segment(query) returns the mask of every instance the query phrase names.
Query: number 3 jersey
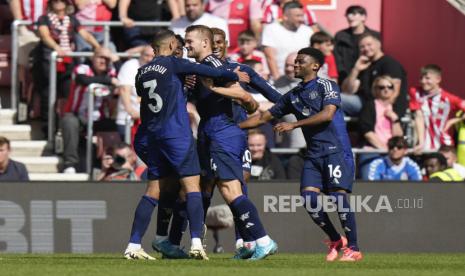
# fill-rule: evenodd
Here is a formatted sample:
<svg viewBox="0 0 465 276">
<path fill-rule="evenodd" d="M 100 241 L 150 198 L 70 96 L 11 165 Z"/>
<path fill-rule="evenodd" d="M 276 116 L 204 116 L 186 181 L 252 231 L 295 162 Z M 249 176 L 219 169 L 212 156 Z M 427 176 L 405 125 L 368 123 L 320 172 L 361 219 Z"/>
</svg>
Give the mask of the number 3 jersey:
<svg viewBox="0 0 465 276">
<path fill-rule="evenodd" d="M 337 109 L 331 122 L 315 126 L 304 126 L 302 129 L 307 145 L 307 156 L 311 158 L 316 158 L 325 156 L 339 152 L 343 152 L 346 159 L 352 159 L 352 152 L 350 143 L 343 114 L 340 108 L 341 104 L 340 91 L 336 83 L 326 79 L 316 78 L 306 83 L 301 83 L 284 95 L 269 111 L 276 118 L 280 118 L 287 114 L 293 113 L 299 121 L 307 118 L 313 116 L 323 110 L 326 105 L 336 105 Z"/>
<path fill-rule="evenodd" d="M 147 64 L 139 68 L 136 78 L 136 87 L 137 93 L 141 98 L 141 127 L 145 127 L 148 132 L 158 139 L 192 136 L 186 106 L 187 100 L 180 77 L 189 74 L 196 74 L 210 77 L 227 79 L 233 81 L 237 81 L 237 74 L 226 70 L 220 70 L 171 56 L 159 56 Z"/>
</svg>

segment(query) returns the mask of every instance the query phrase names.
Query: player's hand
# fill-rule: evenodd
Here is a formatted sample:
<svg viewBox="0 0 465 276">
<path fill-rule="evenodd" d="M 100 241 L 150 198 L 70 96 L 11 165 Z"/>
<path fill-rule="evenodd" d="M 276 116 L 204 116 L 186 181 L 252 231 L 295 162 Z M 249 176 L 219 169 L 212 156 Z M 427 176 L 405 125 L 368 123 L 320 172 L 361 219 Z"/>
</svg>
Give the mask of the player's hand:
<svg viewBox="0 0 465 276">
<path fill-rule="evenodd" d="M 134 21 L 131 19 L 127 17 L 123 18 L 122 17 L 121 22 L 122 22 L 124 27 L 129 28 L 135 27 L 134 26 Z"/>
<path fill-rule="evenodd" d="M 248 74 L 245 72 L 239 71 L 240 67 L 239 66 L 233 71 L 237 74 L 239 81 L 239 82 L 243 82 L 248 83 L 250 82 L 250 78 Z"/>
<path fill-rule="evenodd" d="M 185 79 L 184 86 L 189 89 L 194 89 L 196 84 L 196 75 L 188 75 L 184 77 L 186 78 Z M 203 78 L 202 81 L 203 83 Z M 208 85 L 207 87 L 209 87 Z M 213 85 L 213 82 L 212 83 Z"/>
<path fill-rule="evenodd" d="M 292 131 L 295 127 L 293 123 L 286 122 L 282 122 L 277 124 L 272 129 L 280 134 L 286 132 Z"/>
<path fill-rule="evenodd" d="M 359 72 L 364 70 L 368 68 L 371 64 L 371 62 L 369 58 L 367 56 L 361 55 L 357 60 L 354 67 L 355 67 L 355 69 L 359 71 Z"/>
<path fill-rule="evenodd" d="M 209 78 L 205 78 L 204 77 L 200 78 L 200 80 L 203 86 L 211 90 L 214 88 L 214 84 L 213 79 Z M 194 85 L 195 87 L 195 84 Z"/>
</svg>

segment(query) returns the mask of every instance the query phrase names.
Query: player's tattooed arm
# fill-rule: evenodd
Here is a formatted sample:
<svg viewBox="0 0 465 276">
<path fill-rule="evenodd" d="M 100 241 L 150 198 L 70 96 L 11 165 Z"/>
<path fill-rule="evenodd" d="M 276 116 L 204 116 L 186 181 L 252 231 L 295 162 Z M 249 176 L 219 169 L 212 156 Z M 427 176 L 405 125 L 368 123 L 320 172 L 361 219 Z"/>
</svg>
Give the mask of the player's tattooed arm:
<svg viewBox="0 0 465 276">
<path fill-rule="evenodd" d="M 322 110 L 314 115 L 302 120 L 297 121 L 292 123 L 282 122 L 275 125 L 273 129 L 278 133 L 287 132 L 299 127 L 306 126 L 315 126 L 331 122 L 336 111 L 338 107 L 332 104 L 324 106 L 323 110 Z"/>
<path fill-rule="evenodd" d="M 245 129 L 254 128 L 259 126 L 267 122 L 272 120 L 274 118 L 270 111 L 266 111 L 266 112 L 249 117 L 248 119 L 240 123 L 239 126 L 241 129 Z"/>
</svg>

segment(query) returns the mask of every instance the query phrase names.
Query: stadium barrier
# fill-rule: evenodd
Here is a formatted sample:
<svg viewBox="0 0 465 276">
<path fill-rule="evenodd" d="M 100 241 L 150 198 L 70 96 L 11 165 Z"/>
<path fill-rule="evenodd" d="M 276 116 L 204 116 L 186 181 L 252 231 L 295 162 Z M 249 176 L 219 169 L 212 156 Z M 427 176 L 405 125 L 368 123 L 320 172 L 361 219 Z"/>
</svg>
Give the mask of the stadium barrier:
<svg viewBox="0 0 465 276">
<path fill-rule="evenodd" d="M 98 182 L 62 183 L 38 182 L 33 183 L 5 182 L 0 184 L 1 197 L 0 202 L 0 252 L 72 252 L 76 253 L 107 252 L 122 252 L 127 244 L 133 216 L 137 203 L 144 191 L 145 185 L 140 182 Z M 356 210 L 358 238 L 361 249 L 366 253 L 376 252 L 465 252 L 465 239 L 462 232 L 465 227 L 464 207 L 462 198 L 465 191 L 465 183 L 358 182 L 354 184 L 353 206 L 362 208 Z M 281 252 L 318 252 L 323 254 L 326 250 L 322 242 L 325 237 L 320 229 L 315 225 L 302 207 L 296 206 L 299 184 L 295 182 L 254 182 L 249 184 L 249 195 L 256 204 L 268 233 L 277 241 Z M 233 229 L 228 229 L 220 232 L 221 242 L 227 252 L 233 252 L 234 236 Z M 145 237 L 143 246 L 151 253 L 150 243 L 155 234 L 156 219 L 155 214 Z M 338 229 L 340 224 L 335 213 L 330 213 L 331 218 Z M 216 192 L 212 206 L 223 202 Z M 210 251 L 213 244 L 210 232 L 207 241 Z M 184 242 L 189 236 L 186 232 Z"/>
</svg>

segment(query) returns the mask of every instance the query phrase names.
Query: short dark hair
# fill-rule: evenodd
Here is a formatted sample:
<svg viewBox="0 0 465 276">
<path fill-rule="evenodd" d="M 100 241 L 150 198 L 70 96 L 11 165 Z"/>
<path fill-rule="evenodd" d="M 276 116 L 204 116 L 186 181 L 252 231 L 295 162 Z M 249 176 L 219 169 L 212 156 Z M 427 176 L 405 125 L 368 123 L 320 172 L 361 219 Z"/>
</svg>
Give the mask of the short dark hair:
<svg viewBox="0 0 465 276">
<path fill-rule="evenodd" d="M 325 62 L 325 57 L 323 53 L 319 50 L 314 48 L 308 47 L 306 48 L 300 49 L 297 54 L 300 55 L 300 54 L 307 55 L 311 57 L 320 64 L 320 68 Z"/>
<path fill-rule="evenodd" d="M 251 30 L 247 29 L 249 30 L 245 30 L 239 33 L 238 38 L 238 40 L 239 42 L 244 41 L 256 40 L 255 34 Z"/>
<path fill-rule="evenodd" d="M 366 10 L 363 6 L 357 5 L 352 5 L 347 8 L 346 11 L 345 15 L 357 13 L 363 15 L 367 15 L 367 11 Z"/>
<path fill-rule="evenodd" d="M 179 43 L 180 45 L 184 46 L 185 44 L 185 42 L 182 36 L 178 34 L 176 34 L 175 37 Z"/>
<path fill-rule="evenodd" d="M 422 76 L 428 73 L 432 73 L 436 74 L 440 76 L 442 75 L 442 71 L 441 67 L 435 64 L 428 64 L 424 66 L 423 66 L 420 71 Z"/>
<path fill-rule="evenodd" d="M 322 31 L 321 31 L 314 33 L 311 37 L 310 42 L 310 46 L 312 47 L 316 44 L 321 44 L 327 42 L 335 43 L 332 41 L 334 41 L 333 37 L 327 33 Z"/>
<path fill-rule="evenodd" d="M 408 144 L 404 137 L 400 136 L 394 136 L 390 138 L 387 143 L 388 147 L 388 148 L 392 148 L 396 146 L 402 146 L 403 149 L 408 148 Z"/>
<path fill-rule="evenodd" d="M 226 39 L 226 35 L 225 31 L 219 28 L 213 27 L 211 28 L 210 28 L 214 36 L 215 35 L 221 35 L 225 41 Z"/>
<path fill-rule="evenodd" d="M 212 30 L 208 27 L 204 25 L 192 25 L 188 27 L 187 27 L 185 32 L 187 33 L 191 32 L 196 31 L 200 33 L 209 40 L 211 45 L 213 44 L 213 34 Z"/>
<path fill-rule="evenodd" d="M 9 139 L 3 136 L 0 136 L 0 146 L 2 146 L 6 144 L 8 149 L 10 149 L 10 143 Z"/>
<path fill-rule="evenodd" d="M 298 1 L 292 1 L 285 3 L 283 7 L 283 13 L 284 13 L 289 10 L 292 9 L 296 8 L 303 9 L 303 8 L 302 4 Z"/>
<path fill-rule="evenodd" d="M 175 36 L 174 32 L 171 30 L 165 29 L 161 29 L 155 34 L 151 45 L 153 49 L 159 49 L 160 47 L 166 40 Z"/>
<path fill-rule="evenodd" d="M 437 159 L 441 166 L 446 168 L 448 167 L 447 162 L 447 160 L 444 155 L 438 152 L 432 152 L 434 153 L 430 153 L 426 155 L 425 154 L 424 162 L 426 162 L 426 160 L 433 159 Z"/>
</svg>

